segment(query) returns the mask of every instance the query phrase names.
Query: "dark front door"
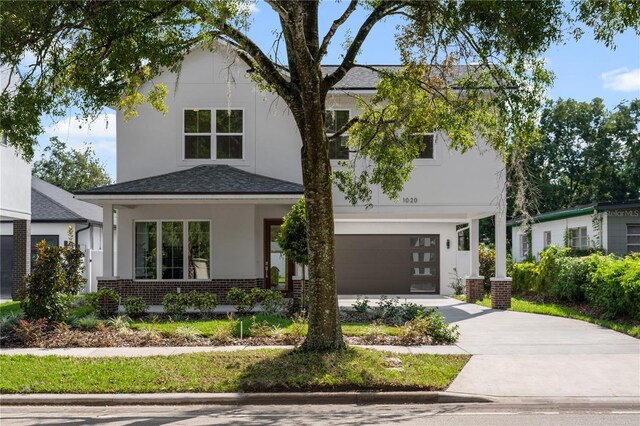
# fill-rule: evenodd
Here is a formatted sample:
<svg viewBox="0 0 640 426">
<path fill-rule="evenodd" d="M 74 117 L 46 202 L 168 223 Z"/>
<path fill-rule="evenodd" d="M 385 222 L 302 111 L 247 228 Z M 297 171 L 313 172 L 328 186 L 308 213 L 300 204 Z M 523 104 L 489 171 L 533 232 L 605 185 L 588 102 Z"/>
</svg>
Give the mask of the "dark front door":
<svg viewBox="0 0 640 426">
<path fill-rule="evenodd" d="M 440 268 L 439 235 L 335 235 L 336 251 L 336 278 L 338 293 L 343 294 L 387 294 L 429 293 L 434 294 L 439 293 Z"/>
<path fill-rule="evenodd" d="M 265 288 L 270 289 L 276 289 L 287 293 L 291 293 L 293 289 L 293 279 L 294 263 L 286 257 L 277 241 L 282 223 L 282 219 L 265 219 L 264 224 L 264 276 Z"/>
<path fill-rule="evenodd" d="M 13 235 L 4 235 L 0 237 L 0 297 L 5 298 L 11 298 L 13 283 Z"/>
</svg>

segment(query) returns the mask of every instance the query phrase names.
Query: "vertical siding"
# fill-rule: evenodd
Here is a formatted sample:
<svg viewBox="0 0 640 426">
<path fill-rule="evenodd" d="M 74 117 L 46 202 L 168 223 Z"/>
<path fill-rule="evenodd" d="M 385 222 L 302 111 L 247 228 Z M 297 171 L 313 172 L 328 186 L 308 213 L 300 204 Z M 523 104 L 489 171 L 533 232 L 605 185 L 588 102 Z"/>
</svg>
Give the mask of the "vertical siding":
<svg viewBox="0 0 640 426">
<path fill-rule="evenodd" d="M 621 209 L 608 212 L 606 214 L 607 227 L 608 233 L 607 238 L 608 252 L 613 253 L 617 255 L 622 256 L 628 253 L 627 246 L 627 224 L 640 224 L 640 209 Z"/>
</svg>

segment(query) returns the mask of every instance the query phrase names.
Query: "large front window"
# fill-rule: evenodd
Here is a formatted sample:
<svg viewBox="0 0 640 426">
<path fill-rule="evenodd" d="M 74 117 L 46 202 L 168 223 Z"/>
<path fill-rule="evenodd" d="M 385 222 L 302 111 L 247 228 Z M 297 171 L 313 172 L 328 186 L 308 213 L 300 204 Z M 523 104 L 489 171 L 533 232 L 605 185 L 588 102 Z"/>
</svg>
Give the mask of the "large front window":
<svg viewBox="0 0 640 426">
<path fill-rule="evenodd" d="M 206 109 L 189 109 L 184 111 L 183 127 L 184 137 L 184 159 L 243 159 L 244 124 L 243 109 L 220 109 L 216 110 Z"/>
<path fill-rule="evenodd" d="M 327 110 L 325 113 L 325 130 L 328 136 L 330 136 L 334 134 L 347 124 L 350 119 L 350 110 Z M 344 160 L 349 158 L 349 149 L 347 143 L 348 135 L 344 134 L 343 135 L 329 142 L 329 155 L 330 159 Z"/>
<path fill-rule="evenodd" d="M 164 280 L 199 279 L 210 279 L 210 221 L 146 221 L 135 223 L 135 279 L 155 279 L 159 277 Z"/>
</svg>

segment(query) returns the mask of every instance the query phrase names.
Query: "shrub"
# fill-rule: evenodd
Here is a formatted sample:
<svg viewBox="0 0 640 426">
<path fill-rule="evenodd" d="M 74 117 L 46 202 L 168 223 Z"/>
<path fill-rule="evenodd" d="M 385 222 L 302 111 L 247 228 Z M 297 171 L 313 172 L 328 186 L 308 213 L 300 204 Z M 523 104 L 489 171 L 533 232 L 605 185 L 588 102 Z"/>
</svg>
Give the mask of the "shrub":
<svg viewBox="0 0 640 426">
<path fill-rule="evenodd" d="M 263 290 L 260 303 L 263 312 L 269 315 L 273 315 L 280 316 L 285 312 L 286 307 L 284 298 L 281 292 L 277 290 Z"/>
<path fill-rule="evenodd" d="M 188 297 L 187 294 L 179 294 L 169 293 L 164 296 L 162 301 L 164 312 L 168 315 L 173 317 L 176 316 L 182 316 L 186 314 L 186 310 L 189 305 Z"/>
<path fill-rule="evenodd" d="M 485 293 L 489 293 L 491 286 L 490 278 L 495 276 L 495 250 L 488 245 L 482 243 L 479 247 L 479 271 L 480 275 L 484 277 L 484 287 Z"/>
<path fill-rule="evenodd" d="M 92 331 L 97 329 L 98 325 L 98 321 L 97 317 L 93 314 L 91 314 L 79 319 L 75 320 L 73 325 L 78 328 L 85 331 Z"/>
<path fill-rule="evenodd" d="M 31 321 L 27 320 L 19 320 L 13 330 L 25 346 L 31 347 L 32 346 L 41 346 L 44 339 L 45 333 L 48 323 L 44 317 L 40 319 Z"/>
<path fill-rule="evenodd" d="M 612 318 L 621 315 L 626 315 L 637 319 L 640 318 L 640 262 L 631 255 L 624 258 L 618 258 L 612 255 L 606 256 L 592 255 L 593 269 L 589 279 L 584 288 L 587 301 L 600 311 L 605 318 Z"/>
<path fill-rule="evenodd" d="M 549 294 L 552 286 L 557 282 L 561 259 L 566 258 L 569 249 L 565 248 L 560 248 L 552 245 L 540 253 L 540 261 L 538 265 L 538 275 L 533 290 L 542 294 Z"/>
<path fill-rule="evenodd" d="M 241 288 L 235 287 L 229 290 L 227 294 L 227 299 L 234 307 L 239 314 L 243 315 L 248 313 L 252 311 L 257 301 L 250 293 Z M 253 296 L 258 295 L 254 291 Z"/>
<path fill-rule="evenodd" d="M 186 325 L 182 325 L 177 327 L 174 333 L 175 336 L 181 339 L 188 341 L 193 341 L 198 339 L 201 335 L 199 331 L 193 327 Z"/>
<path fill-rule="evenodd" d="M 39 242 L 36 246 L 37 254 L 32 273 L 25 277 L 25 288 L 22 303 L 26 318 L 32 320 L 45 318 L 50 322 L 61 322 L 67 319 L 74 296 L 78 294 L 86 281 L 82 274 L 82 261 L 83 255 L 81 251 L 73 242 L 73 234 L 70 227 L 68 242 L 62 247 L 47 246 L 45 241 Z"/>
<path fill-rule="evenodd" d="M 361 297 L 357 297 L 356 301 L 352 304 L 352 308 L 355 313 L 364 318 L 367 318 L 369 314 L 370 308 L 371 310 L 369 302 L 370 303 L 369 299 L 366 296 L 362 299 L 359 298 Z"/>
<path fill-rule="evenodd" d="M 18 323 L 18 321 L 22 319 L 23 314 L 20 312 L 11 312 L 7 314 L 0 316 L 0 338 L 6 336 L 8 332 L 12 330 Z"/>
<path fill-rule="evenodd" d="M 458 325 L 452 326 L 448 324 L 441 313 L 432 308 L 423 313 L 420 313 L 417 317 L 400 327 L 400 339 L 401 343 L 406 345 L 425 344 L 453 344 L 458 340 L 459 336 Z"/>
<path fill-rule="evenodd" d="M 207 292 L 202 292 L 192 291 L 188 293 L 188 301 L 190 306 L 198 310 L 203 316 L 207 316 L 211 315 L 214 311 L 217 305 L 217 298 L 216 294 Z"/>
<path fill-rule="evenodd" d="M 590 272 L 592 263 L 587 259 L 572 257 L 566 257 L 558 259 L 558 269 L 557 278 L 550 288 L 550 294 L 555 297 L 561 300 L 565 300 L 573 302 L 580 302 L 585 300 L 584 289 L 584 285 L 589 279 Z"/>
<path fill-rule="evenodd" d="M 86 295 L 87 302 L 97 313 L 98 311 L 101 318 L 106 318 L 115 315 L 117 312 L 117 308 L 120 301 L 120 294 L 111 288 L 102 288 L 94 293 L 90 293 Z"/>
<path fill-rule="evenodd" d="M 126 315 L 134 319 L 138 319 L 143 317 L 148 311 L 148 306 L 141 297 L 134 296 L 126 299 L 124 306 Z"/>
<path fill-rule="evenodd" d="M 512 266 L 512 289 L 514 294 L 525 293 L 532 290 L 537 282 L 539 273 L 538 270 L 538 266 L 533 262 L 526 262 L 522 263 L 517 263 Z"/>
<path fill-rule="evenodd" d="M 127 316 L 120 315 L 109 319 L 105 323 L 106 325 L 113 328 L 121 333 L 125 333 L 129 331 L 130 327 L 130 323 L 131 319 Z"/>
</svg>

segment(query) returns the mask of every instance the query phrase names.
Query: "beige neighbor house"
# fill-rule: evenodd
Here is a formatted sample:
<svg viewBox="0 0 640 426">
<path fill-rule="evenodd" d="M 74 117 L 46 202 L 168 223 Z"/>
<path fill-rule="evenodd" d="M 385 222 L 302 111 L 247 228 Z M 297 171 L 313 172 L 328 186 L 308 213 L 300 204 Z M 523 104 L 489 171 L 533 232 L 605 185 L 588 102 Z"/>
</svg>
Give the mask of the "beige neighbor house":
<svg viewBox="0 0 640 426">
<path fill-rule="evenodd" d="M 140 295 L 150 304 L 159 305 L 164 294 L 197 290 L 217 291 L 222 304 L 230 287 L 263 287 L 280 289 L 289 296 L 299 296 L 301 269 L 285 258 L 275 240 L 283 217 L 303 193 L 300 157 L 301 141 L 292 116 L 277 95 L 263 92 L 246 77 L 247 66 L 235 58 L 233 52 L 222 47 L 215 53 L 195 49 L 185 58 L 179 78 L 168 71 L 153 81 L 164 83 L 169 90 L 166 116 L 144 105 L 136 118 L 126 121 L 119 111 L 117 118 L 117 183 L 76 194 L 77 198 L 103 206 L 105 230 L 112 225 L 114 209 L 118 216 L 117 248 L 108 232 L 104 237 L 104 274 L 98 285 L 115 288 L 124 297 Z M 510 285 L 506 275 L 506 222 L 504 214 L 504 165 L 496 153 L 482 144 L 463 155 L 448 149 L 447 136 L 437 132 L 423 136 L 427 147 L 415 164 L 415 170 L 397 201 L 390 200 L 377 188 L 373 188 L 372 208 L 350 205 L 338 190 L 334 191 L 337 287 L 340 294 L 451 294 L 450 279 L 455 267 L 460 275 L 478 276 L 478 219 L 496 216 L 497 281 Z M 329 122 L 340 124 L 359 113 L 353 95 L 369 97 L 375 93 L 376 73 L 359 67 L 351 71 L 330 94 L 327 104 Z M 457 224 L 470 226 L 470 251 L 459 252 Z M 330 148 L 335 165 L 353 155 L 339 142 Z"/>
</svg>

